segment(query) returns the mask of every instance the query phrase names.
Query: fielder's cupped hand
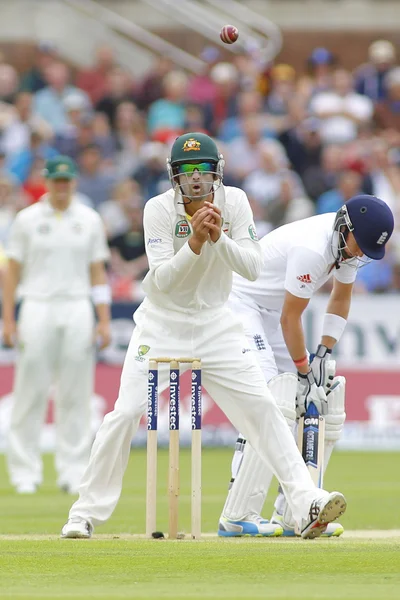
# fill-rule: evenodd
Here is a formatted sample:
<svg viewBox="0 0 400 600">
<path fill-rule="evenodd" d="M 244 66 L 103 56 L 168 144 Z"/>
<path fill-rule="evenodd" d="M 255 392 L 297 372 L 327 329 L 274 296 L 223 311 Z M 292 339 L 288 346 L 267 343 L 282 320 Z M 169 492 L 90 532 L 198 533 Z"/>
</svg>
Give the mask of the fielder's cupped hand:
<svg viewBox="0 0 400 600">
<path fill-rule="evenodd" d="M 210 232 L 209 226 L 214 218 L 213 210 L 210 210 L 209 206 L 204 205 L 203 207 L 196 211 L 194 215 L 191 220 L 191 224 L 193 231 L 193 236 L 199 243 L 204 244 L 208 239 Z"/>
<path fill-rule="evenodd" d="M 210 238 L 213 243 L 216 243 L 221 236 L 222 220 L 221 210 L 216 206 L 212 203 L 208 202 L 205 202 L 205 206 L 211 211 L 212 219 L 207 222 L 207 225 L 209 229 Z"/>
<path fill-rule="evenodd" d="M 302 417 L 306 412 L 310 402 L 313 402 L 320 415 L 324 415 L 327 414 L 328 406 L 327 398 L 323 387 L 317 386 L 311 369 L 307 374 L 298 373 L 298 385 L 296 397 L 296 412 L 298 417 Z"/>
</svg>

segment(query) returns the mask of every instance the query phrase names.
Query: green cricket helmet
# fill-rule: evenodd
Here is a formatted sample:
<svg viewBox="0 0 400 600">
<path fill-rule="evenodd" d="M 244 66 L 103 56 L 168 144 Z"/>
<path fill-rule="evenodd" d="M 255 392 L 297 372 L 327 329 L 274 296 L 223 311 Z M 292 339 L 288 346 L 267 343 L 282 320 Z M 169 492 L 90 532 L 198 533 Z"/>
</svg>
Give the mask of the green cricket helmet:
<svg viewBox="0 0 400 600">
<path fill-rule="evenodd" d="M 222 154 L 220 154 L 214 140 L 206 134 L 199 132 L 192 133 L 187 133 L 176 138 L 171 150 L 171 156 L 167 161 L 168 174 L 173 188 L 180 187 L 182 195 L 186 195 L 184 189 L 189 183 L 189 177 L 194 170 L 191 166 L 197 165 L 199 172 L 213 174 L 212 192 L 222 185 L 224 161 Z M 187 183 L 182 182 L 182 175 L 186 175 L 187 179 Z M 200 199 L 211 192 L 197 197 L 199 200 Z"/>
</svg>

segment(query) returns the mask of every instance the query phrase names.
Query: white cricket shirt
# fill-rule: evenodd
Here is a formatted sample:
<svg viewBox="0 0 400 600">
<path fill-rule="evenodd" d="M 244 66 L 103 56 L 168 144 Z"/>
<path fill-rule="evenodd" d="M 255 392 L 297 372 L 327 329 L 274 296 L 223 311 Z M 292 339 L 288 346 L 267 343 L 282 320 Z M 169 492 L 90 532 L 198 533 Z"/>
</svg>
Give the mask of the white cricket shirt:
<svg viewBox="0 0 400 600">
<path fill-rule="evenodd" d="M 239 273 L 246 279 L 254 279 L 259 275 L 262 264 L 262 253 L 255 230 L 252 212 L 246 194 L 238 188 L 221 186 L 214 193 L 214 203 L 221 209 L 223 221 L 221 236 L 215 244 L 209 241 L 204 244 L 200 255 L 194 254 L 188 243 L 192 233 L 190 221 L 187 217 L 180 192 L 172 189 L 151 199 L 146 203 L 144 211 L 144 223 L 146 250 L 150 269 L 143 282 L 143 288 L 148 298 L 152 303 L 170 310 L 191 313 L 204 309 L 221 307 L 227 301 L 232 285 L 232 271 Z"/>
<path fill-rule="evenodd" d="M 233 282 L 233 291 L 236 295 L 249 298 L 261 307 L 273 310 L 281 310 L 284 302 L 285 290 L 300 298 L 311 298 L 314 292 L 320 288 L 332 275 L 342 283 L 351 283 L 355 281 L 357 269 L 348 264 L 342 262 L 339 269 L 331 268 L 334 262 L 334 258 L 331 244 L 336 213 L 327 213 L 291 223 L 274 230 L 260 240 L 260 245 L 263 251 L 264 259 L 264 264 L 260 277 L 254 282 L 247 281 L 241 277 L 235 276 Z"/>
<path fill-rule="evenodd" d="M 90 264 L 107 260 L 109 253 L 103 224 L 99 215 L 92 209 L 80 203 L 74 198 L 67 211 L 54 211 L 45 195 L 39 202 L 19 212 L 12 226 L 8 247 L 7 256 L 22 264 L 19 294 L 22 298 L 45 300 L 55 298 L 70 298 L 89 297 L 91 292 L 90 271 Z"/>
</svg>

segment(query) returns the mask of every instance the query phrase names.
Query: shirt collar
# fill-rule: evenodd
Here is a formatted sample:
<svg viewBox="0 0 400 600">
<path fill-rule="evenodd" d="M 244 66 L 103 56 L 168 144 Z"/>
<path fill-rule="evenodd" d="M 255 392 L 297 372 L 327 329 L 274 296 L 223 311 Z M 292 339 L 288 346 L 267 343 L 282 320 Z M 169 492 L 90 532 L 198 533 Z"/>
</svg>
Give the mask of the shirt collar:
<svg viewBox="0 0 400 600">
<path fill-rule="evenodd" d="M 40 201 L 43 207 L 43 211 L 46 216 L 51 216 L 59 213 L 60 212 L 53 208 L 49 201 L 48 196 L 48 192 L 41 197 Z M 69 206 L 63 213 L 69 216 L 74 214 L 76 209 L 77 203 L 78 203 L 75 197 L 73 197 L 71 202 Z"/>
</svg>

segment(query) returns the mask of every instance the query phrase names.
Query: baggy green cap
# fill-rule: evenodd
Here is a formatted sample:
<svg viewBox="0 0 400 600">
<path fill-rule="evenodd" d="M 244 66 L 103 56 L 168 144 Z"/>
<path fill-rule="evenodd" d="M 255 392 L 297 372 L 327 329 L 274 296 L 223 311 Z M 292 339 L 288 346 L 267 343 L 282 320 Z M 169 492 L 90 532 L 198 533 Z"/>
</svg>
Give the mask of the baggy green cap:
<svg viewBox="0 0 400 600">
<path fill-rule="evenodd" d="M 218 163 L 219 159 L 219 154 L 218 149 L 214 141 L 206 134 L 198 132 L 193 132 L 182 135 L 176 139 L 172 147 L 171 154 L 171 164 L 172 166 L 184 163 L 189 163 L 193 161 L 210 161 Z"/>
<path fill-rule="evenodd" d="M 48 179 L 73 179 L 77 177 L 77 168 L 75 162 L 71 158 L 67 156 L 59 155 L 54 158 L 47 160 L 45 165 L 44 176 Z"/>
</svg>

